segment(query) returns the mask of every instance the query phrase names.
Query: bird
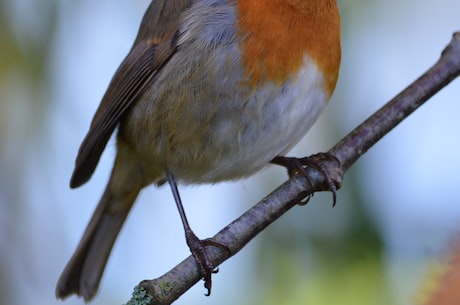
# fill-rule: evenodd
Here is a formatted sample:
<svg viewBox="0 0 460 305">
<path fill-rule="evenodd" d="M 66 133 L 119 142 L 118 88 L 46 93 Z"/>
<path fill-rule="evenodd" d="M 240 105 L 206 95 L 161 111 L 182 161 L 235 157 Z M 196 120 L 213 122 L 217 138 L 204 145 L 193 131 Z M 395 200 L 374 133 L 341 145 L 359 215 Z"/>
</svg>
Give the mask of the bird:
<svg viewBox="0 0 460 305">
<path fill-rule="evenodd" d="M 231 252 L 227 246 L 210 239 L 198 239 L 188 224 L 176 184 L 212 184 L 223 181 L 233 181 L 250 176 L 272 163 L 283 164 L 283 158 L 306 133 L 319 116 L 330 99 L 337 82 L 341 62 L 340 16 L 336 0 L 152 0 L 148 6 L 131 49 L 114 74 L 92 120 L 88 131 L 79 148 L 70 182 L 70 188 L 79 187 L 90 179 L 112 134 L 116 132 L 116 155 L 109 181 L 74 253 L 65 267 L 57 283 L 56 296 L 61 300 L 75 293 L 88 302 L 95 296 L 112 247 L 140 191 L 148 185 L 169 183 L 183 223 L 187 242 L 210 294 L 213 267 L 206 258 L 206 246 L 216 246 Z"/>
</svg>

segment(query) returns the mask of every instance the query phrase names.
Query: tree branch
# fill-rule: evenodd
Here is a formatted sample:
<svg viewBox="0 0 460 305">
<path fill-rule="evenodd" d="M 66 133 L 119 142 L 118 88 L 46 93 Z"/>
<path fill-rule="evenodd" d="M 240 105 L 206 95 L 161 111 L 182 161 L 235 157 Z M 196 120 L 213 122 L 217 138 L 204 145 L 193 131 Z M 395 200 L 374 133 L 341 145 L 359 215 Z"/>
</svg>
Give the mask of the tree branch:
<svg viewBox="0 0 460 305">
<path fill-rule="evenodd" d="M 460 74 L 460 32 L 456 32 L 448 46 L 444 50 L 438 62 L 419 78 L 354 130 L 328 151 L 340 164 L 333 159 L 322 162 L 322 166 L 339 188 L 344 173 L 372 146 L 416 109 Z M 327 181 L 321 172 L 312 168 L 305 168 L 311 179 L 298 175 L 294 176 L 214 236 L 215 240 L 228 246 L 232 254 L 227 253 L 219 248 L 209 247 L 207 253 L 211 262 L 217 266 L 242 249 L 255 236 L 299 202 L 315 192 L 328 189 Z M 201 279 L 200 274 L 193 257 L 189 257 L 158 279 L 142 281 L 135 289 L 128 305 L 159 305 L 170 304 Z"/>
</svg>

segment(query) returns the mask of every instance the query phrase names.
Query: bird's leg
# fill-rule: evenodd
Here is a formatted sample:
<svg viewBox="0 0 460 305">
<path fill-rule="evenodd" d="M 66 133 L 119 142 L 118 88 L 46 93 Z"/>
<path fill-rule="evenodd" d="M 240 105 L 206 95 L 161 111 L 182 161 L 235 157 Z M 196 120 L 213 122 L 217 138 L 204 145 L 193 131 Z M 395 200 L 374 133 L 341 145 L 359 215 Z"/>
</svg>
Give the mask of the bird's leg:
<svg viewBox="0 0 460 305">
<path fill-rule="evenodd" d="M 204 286 L 207 290 L 206 296 L 209 296 L 211 292 L 212 282 L 211 277 L 212 273 L 217 273 L 219 269 L 215 269 L 211 262 L 210 262 L 206 253 L 206 246 L 214 246 L 222 249 L 231 254 L 229 247 L 224 244 L 218 242 L 211 238 L 201 240 L 195 235 L 188 222 L 182 203 L 175 179 L 172 173 L 168 170 L 166 170 L 167 179 L 172 191 L 183 225 L 187 244 L 198 265 L 199 271 L 205 282 Z"/>
<path fill-rule="evenodd" d="M 336 203 L 336 195 L 337 189 L 341 183 L 334 181 L 330 175 L 326 167 L 323 165 L 325 161 L 333 161 L 340 165 L 340 161 L 334 156 L 330 154 L 326 153 L 319 153 L 308 157 L 301 158 L 278 156 L 273 159 L 271 163 L 279 165 L 286 167 L 288 171 L 288 175 L 291 177 L 295 175 L 299 174 L 305 177 L 309 182 L 312 187 L 313 183 L 312 179 L 306 170 L 307 167 L 313 168 L 323 174 L 327 184 L 327 190 L 332 193 L 332 203 L 334 207 Z M 300 204 L 306 204 L 309 200 L 312 195 L 310 195 Z"/>
</svg>

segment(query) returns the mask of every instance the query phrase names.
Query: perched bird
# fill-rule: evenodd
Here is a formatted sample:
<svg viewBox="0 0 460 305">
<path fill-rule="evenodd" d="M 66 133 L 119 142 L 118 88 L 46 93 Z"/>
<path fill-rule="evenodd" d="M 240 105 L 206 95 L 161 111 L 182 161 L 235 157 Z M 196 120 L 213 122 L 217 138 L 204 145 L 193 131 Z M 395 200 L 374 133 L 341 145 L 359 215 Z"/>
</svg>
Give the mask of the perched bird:
<svg viewBox="0 0 460 305">
<path fill-rule="evenodd" d="M 91 123 L 89 130 L 80 147 L 70 185 L 74 189 L 89 180 L 111 135 L 117 127 L 117 154 L 108 184 L 75 252 L 65 268 L 57 284 L 56 294 L 59 299 L 75 293 L 88 301 L 95 295 L 112 246 L 140 190 L 153 183 L 160 184 L 169 182 L 183 221 L 187 242 L 204 278 L 209 292 L 213 267 L 208 261 L 204 249 L 208 244 L 231 250 L 212 240 L 199 240 L 188 225 L 175 182 L 187 184 L 213 183 L 247 177 L 262 169 L 276 158 L 277 162 L 301 139 L 317 118 L 329 99 L 336 84 L 340 62 L 340 18 L 335 0 L 153 0 L 145 13 L 134 45 L 114 75 Z"/>
</svg>

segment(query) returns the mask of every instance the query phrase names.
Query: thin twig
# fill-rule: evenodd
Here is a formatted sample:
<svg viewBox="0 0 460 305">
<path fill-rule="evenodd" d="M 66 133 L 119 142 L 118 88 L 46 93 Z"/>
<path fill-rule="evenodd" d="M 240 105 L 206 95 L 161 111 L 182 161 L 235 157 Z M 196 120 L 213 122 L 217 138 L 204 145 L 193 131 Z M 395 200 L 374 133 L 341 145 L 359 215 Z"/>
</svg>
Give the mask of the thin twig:
<svg viewBox="0 0 460 305">
<path fill-rule="evenodd" d="M 387 104 L 345 137 L 328 152 L 340 162 L 340 166 L 332 160 L 326 161 L 323 165 L 339 188 L 344 174 L 355 161 L 393 128 L 437 92 L 458 76 L 460 75 L 460 32 L 456 32 L 437 63 Z M 208 248 L 208 254 L 212 263 L 217 266 L 242 249 L 248 242 L 269 225 L 304 198 L 316 191 L 327 190 L 327 182 L 322 174 L 316 170 L 307 168 L 310 179 L 300 176 L 294 176 L 275 190 L 261 201 L 219 232 L 213 238 L 220 243 L 226 244 L 231 249 L 231 254 L 214 247 Z M 159 305 L 170 304 L 200 280 L 200 274 L 193 257 L 189 257 L 161 277 L 154 280 L 144 280 L 136 287 L 132 297 L 128 304 Z"/>
<path fill-rule="evenodd" d="M 355 129 L 332 148 L 329 152 L 340 160 L 344 172 L 363 154 L 386 134 L 426 101 L 460 74 L 460 32 L 455 32 L 450 43 L 444 50 L 441 57 L 437 63 L 415 81 L 359 126 Z"/>
</svg>

